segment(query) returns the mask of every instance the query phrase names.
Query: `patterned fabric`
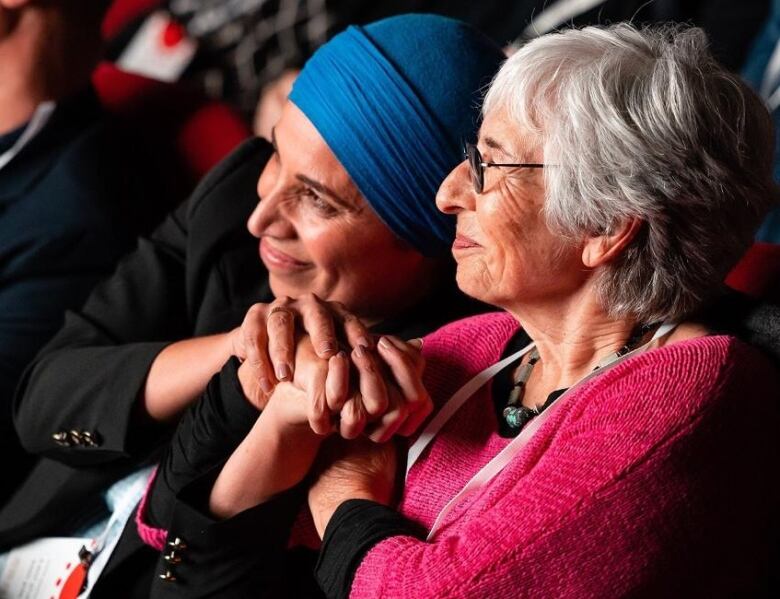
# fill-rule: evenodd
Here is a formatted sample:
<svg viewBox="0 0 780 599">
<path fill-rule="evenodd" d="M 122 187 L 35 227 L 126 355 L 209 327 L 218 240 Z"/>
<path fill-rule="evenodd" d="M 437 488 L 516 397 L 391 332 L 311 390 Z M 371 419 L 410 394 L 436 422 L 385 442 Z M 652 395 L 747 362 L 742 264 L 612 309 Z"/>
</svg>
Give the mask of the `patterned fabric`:
<svg viewBox="0 0 780 599">
<path fill-rule="evenodd" d="M 279 76 L 285 69 L 301 66 L 307 57 L 332 35 L 333 17 L 326 0 L 168 0 L 168 9 L 186 28 L 189 35 L 197 40 L 202 49 L 191 70 L 198 73 L 197 78 L 213 97 L 233 97 L 247 114 L 253 111 L 262 86 Z"/>
</svg>

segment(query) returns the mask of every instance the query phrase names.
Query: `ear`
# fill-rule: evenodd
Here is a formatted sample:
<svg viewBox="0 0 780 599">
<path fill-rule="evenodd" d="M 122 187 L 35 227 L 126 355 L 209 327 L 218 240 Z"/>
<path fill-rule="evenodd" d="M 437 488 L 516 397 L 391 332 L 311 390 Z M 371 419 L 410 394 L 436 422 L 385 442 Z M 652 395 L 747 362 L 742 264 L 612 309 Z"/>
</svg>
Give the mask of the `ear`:
<svg viewBox="0 0 780 599">
<path fill-rule="evenodd" d="M 595 268 L 614 260 L 628 245 L 636 236 L 643 222 L 637 218 L 632 218 L 622 222 L 612 233 L 593 237 L 587 238 L 582 251 L 582 260 L 584 265 L 589 268 Z"/>
</svg>

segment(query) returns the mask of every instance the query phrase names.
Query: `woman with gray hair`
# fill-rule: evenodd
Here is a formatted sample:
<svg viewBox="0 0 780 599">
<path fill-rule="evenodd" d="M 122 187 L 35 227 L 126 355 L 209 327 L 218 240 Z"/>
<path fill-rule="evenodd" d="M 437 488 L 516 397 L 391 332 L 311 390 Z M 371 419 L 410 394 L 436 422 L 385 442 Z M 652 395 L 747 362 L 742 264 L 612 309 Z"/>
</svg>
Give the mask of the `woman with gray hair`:
<svg viewBox="0 0 780 599">
<path fill-rule="evenodd" d="M 438 191 L 438 208 L 458 218 L 453 251 L 461 290 L 504 311 L 458 321 L 425 338 L 423 348 L 388 337 L 379 339 L 379 352 L 389 366 L 388 383 L 421 402 L 432 400 L 437 409 L 408 451 L 403 496 L 393 509 L 396 446 L 341 440 L 324 442 L 307 427 L 305 380 L 279 383 L 253 430 L 216 475 L 186 497 L 218 517 L 253 521 L 270 533 L 235 542 L 267 556 L 299 538 L 288 539 L 294 499 L 305 495 L 322 542 L 316 573 L 324 594 L 335 597 L 716 596 L 764 593 L 774 535 L 770 525 L 776 504 L 778 371 L 761 353 L 731 336 L 711 334 L 695 315 L 742 253 L 776 195 L 771 176 L 772 126 L 758 98 L 713 60 L 700 30 L 642 29 L 621 25 L 553 33 L 528 43 L 506 62 L 487 93 L 479 139 Z M 317 366 L 304 338 L 299 347 L 297 372 Z"/>
</svg>

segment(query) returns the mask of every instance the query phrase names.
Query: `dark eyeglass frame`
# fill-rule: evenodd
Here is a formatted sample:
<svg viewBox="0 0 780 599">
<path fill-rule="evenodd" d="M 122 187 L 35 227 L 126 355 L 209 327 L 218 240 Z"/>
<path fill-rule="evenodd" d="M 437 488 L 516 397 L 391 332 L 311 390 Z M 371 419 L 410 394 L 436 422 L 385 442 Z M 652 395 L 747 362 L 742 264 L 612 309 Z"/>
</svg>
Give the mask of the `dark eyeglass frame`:
<svg viewBox="0 0 780 599">
<path fill-rule="evenodd" d="M 484 189 L 484 170 L 489 167 L 524 168 L 544 168 L 549 165 L 538 163 L 503 163 L 485 162 L 476 144 L 464 142 L 464 154 L 469 164 L 472 181 L 477 194 L 481 194 Z"/>
</svg>

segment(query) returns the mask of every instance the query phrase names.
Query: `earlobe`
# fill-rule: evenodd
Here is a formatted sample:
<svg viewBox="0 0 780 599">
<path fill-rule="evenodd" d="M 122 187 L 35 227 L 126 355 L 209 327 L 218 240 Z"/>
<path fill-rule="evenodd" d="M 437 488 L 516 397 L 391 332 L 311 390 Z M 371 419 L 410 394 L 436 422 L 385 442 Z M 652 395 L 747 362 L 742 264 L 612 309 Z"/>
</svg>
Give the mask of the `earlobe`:
<svg viewBox="0 0 780 599">
<path fill-rule="evenodd" d="M 643 222 L 637 218 L 632 218 L 622 222 L 612 233 L 587 238 L 582 251 L 582 260 L 584 265 L 589 268 L 596 268 L 613 260 L 628 246 L 638 233 Z"/>
</svg>

